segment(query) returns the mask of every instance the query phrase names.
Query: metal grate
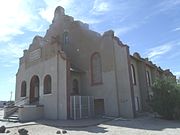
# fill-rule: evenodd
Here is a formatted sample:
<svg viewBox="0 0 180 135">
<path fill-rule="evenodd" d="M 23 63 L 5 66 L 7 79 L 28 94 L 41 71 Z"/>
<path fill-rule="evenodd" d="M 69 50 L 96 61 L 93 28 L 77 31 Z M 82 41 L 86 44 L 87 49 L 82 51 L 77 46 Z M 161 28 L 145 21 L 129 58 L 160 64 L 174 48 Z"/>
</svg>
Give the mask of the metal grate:
<svg viewBox="0 0 180 135">
<path fill-rule="evenodd" d="M 70 96 L 70 117 L 75 120 L 77 119 L 88 118 L 95 116 L 94 115 L 94 98 L 91 96 Z"/>
</svg>

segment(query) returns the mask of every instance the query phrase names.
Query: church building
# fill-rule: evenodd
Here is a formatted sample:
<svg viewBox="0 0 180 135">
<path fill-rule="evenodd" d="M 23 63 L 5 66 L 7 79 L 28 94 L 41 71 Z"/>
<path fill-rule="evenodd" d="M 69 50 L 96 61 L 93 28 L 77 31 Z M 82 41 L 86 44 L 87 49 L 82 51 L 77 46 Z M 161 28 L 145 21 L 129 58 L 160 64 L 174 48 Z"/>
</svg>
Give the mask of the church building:
<svg viewBox="0 0 180 135">
<path fill-rule="evenodd" d="M 156 78 L 169 77 L 176 78 L 169 70 L 164 70 L 157 66 L 147 59 L 142 58 L 137 52 L 130 56 L 129 50 L 129 46 L 121 42 L 118 37 L 114 36 L 114 32 L 111 30 L 105 32 L 102 35 L 94 31 L 90 30 L 88 24 L 74 20 L 74 18 L 65 14 L 63 8 L 59 6 L 55 9 L 53 21 L 44 37 L 35 36 L 32 42 L 19 61 L 19 68 L 16 77 L 16 89 L 15 98 L 17 105 L 19 101 L 19 116 L 22 121 L 41 118 L 50 119 L 77 119 L 102 115 L 117 117 L 133 118 L 138 115 L 138 113 L 149 110 L 148 102 L 151 98 L 153 94 L 151 87 L 153 82 Z"/>
</svg>

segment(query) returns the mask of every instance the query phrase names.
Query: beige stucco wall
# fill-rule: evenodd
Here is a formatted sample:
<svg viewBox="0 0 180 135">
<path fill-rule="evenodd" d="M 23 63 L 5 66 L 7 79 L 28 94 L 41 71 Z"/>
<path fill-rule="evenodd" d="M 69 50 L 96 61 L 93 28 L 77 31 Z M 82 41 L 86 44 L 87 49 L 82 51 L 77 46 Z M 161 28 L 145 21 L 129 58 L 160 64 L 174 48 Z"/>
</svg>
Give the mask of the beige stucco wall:
<svg viewBox="0 0 180 135">
<path fill-rule="evenodd" d="M 114 50 L 115 58 L 116 66 L 115 64 L 116 72 L 118 96 L 119 103 L 120 115 L 125 117 L 129 117 L 133 118 L 134 116 L 134 108 L 133 91 L 131 85 L 131 78 L 129 60 L 129 50 L 128 46 L 120 45 L 116 42 L 118 41 L 114 41 Z"/>
<path fill-rule="evenodd" d="M 17 79 L 16 86 L 16 101 L 22 98 L 23 97 L 20 97 L 21 88 L 21 84 L 23 80 L 25 80 L 27 84 L 27 89 L 26 96 L 29 97 L 30 93 L 30 82 L 33 75 L 37 75 L 39 78 L 39 103 L 43 105 L 44 105 L 44 114 L 45 118 L 52 119 L 66 119 L 67 117 L 67 104 L 66 85 L 66 61 L 61 58 L 60 55 L 58 55 L 44 61 L 37 63 L 32 66 L 25 68 L 25 63 L 21 64 L 17 74 L 16 81 Z M 51 77 L 52 81 L 52 90 L 51 94 L 44 94 L 43 91 L 43 84 L 44 78 L 48 73 Z M 59 67 L 59 72 L 57 72 L 58 70 Z M 59 62 L 59 66 L 57 65 Z M 56 62 L 59 61 L 58 63 Z M 59 77 L 59 82 L 58 80 Z M 58 83 L 59 85 L 56 84 Z"/>
<path fill-rule="evenodd" d="M 25 122 L 30 121 L 42 119 L 44 118 L 44 106 L 29 105 L 29 106 L 20 107 L 18 110 L 18 117 L 21 122 Z"/>
<path fill-rule="evenodd" d="M 60 80 L 56 83 L 58 87 L 57 88 L 57 103 L 58 103 L 56 107 L 57 109 L 57 113 L 58 113 L 57 115 L 58 119 L 67 119 L 67 69 L 68 71 L 67 66 L 67 61 L 66 59 L 62 59 L 61 55 L 58 55 L 59 58 L 58 59 L 59 62 L 58 63 L 59 66 L 58 67 L 59 70 L 56 71 L 58 71 L 57 73 L 58 77 L 57 80 Z"/>
<path fill-rule="evenodd" d="M 136 78 L 136 84 L 135 85 L 133 84 L 134 93 L 135 107 L 136 111 L 141 111 L 142 110 L 141 101 L 141 97 L 140 88 L 139 81 L 138 68 L 137 63 L 138 61 L 131 57 L 131 64 L 133 64 L 135 72 L 135 78 L 136 76 L 135 80 Z M 137 96 L 139 100 L 139 107 L 138 105 Z M 132 72 L 131 73 L 132 75 Z"/>
<path fill-rule="evenodd" d="M 87 50 L 84 51 L 87 53 L 83 54 L 82 59 L 84 63 L 83 66 L 86 73 L 83 77 L 85 78 L 83 80 L 82 78 L 83 84 L 83 95 L 87 95 L 94 96 L 95 99 L 104 99 L 104 104 L 105 114 L 111 116 L 119 116 L 118 107 L 117 95 L 116 90 L 115 77 L 113 57 L 113 46 L 112 35 L 105 35 L 105 33 L 102 37 L 98 35 L 93 37 L 93 33 L 89 35 L 92 39 L 92 44 L 89 44 L 88 38 L 86 36 L 87 41 L 86 41 L 89 45 L 88 46 Z M 92 84 L 91 79 L 91 64 L 90 66 L 91 55 L 95 52 L 99 52 L 101 56 L 102 68 L 102 84 L 94 85 Z M 83 59 L 84 56 L 87 59 Z M 110 32 L 111 34 L 113 33 L 111 32 Z"/>
</svg>

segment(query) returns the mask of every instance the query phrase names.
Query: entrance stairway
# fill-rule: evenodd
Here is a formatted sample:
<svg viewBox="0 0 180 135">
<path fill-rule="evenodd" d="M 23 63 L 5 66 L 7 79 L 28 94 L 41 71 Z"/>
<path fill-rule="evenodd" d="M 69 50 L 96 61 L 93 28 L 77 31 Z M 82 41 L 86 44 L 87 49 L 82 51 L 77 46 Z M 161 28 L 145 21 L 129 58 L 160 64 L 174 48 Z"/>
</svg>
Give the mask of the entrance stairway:
<svg viewBox="0 0 180 135">
<path fill-rule="evenodd" d="M 15 103 L 10 103 L 6 106 L 0 111 L 5 111 L 1 114 L 5 114 L 2 116 L 4 117 L 0 119 L 0 120 L 12 122 L 19 122 L 18 113 L 18 108 L 26 104 L 28 99 L 28 97 L 26 97 L 22 99 L 14 102 Z"/>
<path fill-rule="evenodd" d="M 3 119 L 9 122 L 19 122 L 18 113 L 17 111 L 15 112 L 11 115 L 6 118 Z"/>
</svg>

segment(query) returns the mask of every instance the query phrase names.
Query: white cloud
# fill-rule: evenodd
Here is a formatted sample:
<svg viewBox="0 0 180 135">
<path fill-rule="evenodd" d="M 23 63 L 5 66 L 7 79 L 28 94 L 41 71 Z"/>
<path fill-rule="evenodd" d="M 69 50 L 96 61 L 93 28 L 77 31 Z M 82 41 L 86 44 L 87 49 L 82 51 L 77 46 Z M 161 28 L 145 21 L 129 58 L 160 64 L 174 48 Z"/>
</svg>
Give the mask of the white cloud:
<svg viewBox="0 0 180 135">
<path fill-rule="evenodd" d="M 132 30 L 137 28 L 139 26 L 135 25 L 130 26 L 122 27 L 115 29 L 115 35 L 121 36 L 122 35 L 127 33 Z"/>
<path fill-rule="evenodd" d="M 173 74 L 177 76 L 179 79 L 180 76 L 180 72 L 173 72 Z"/>
<path fill-rule="evenodd" d="M 21 34 L 25 34 L 24 33 L 21 29 L 25 28 L 31 31 L 31 30 L 36 28 L 40 26 L 37 25 L 39 25 L 37 21 L 38 20 L 38 16 L 33 13 L 32 9 L 33 4 L 31 0 L 25 0 L 27 1 L 21 0 L 4 0 L 6 1 L 1 1 L 0 8 L 0 19 L 1 17 L 0 26 L 0 31 L 1 29 L 0 37 L 0 41 L 9 41 L 11 40 L 13 36 Z"/>
<path fill-rule="evenodd" d="M 7 46 L 2 49 L 0 49 L 0 56 L 3 56 L 8 57 L 9 56 L 14 58 L 18 58 L 22 56 L 23 52 L 23 50 L 27 47 L 28 43 L 27 45 L 25 44 L 20 44 L 8 43 Z"/>
<path fill-rule="evenodd" d="M 90 11 L 94 14 L 101 14 L 110 10 L 110 4 L 108 2 L 101 0 L 95 0 L 93 6 L 92 10 Z"/>
<path fill-rule="evenodd" d="M 159 4 L 156 6 L 158 12 L 161 12 L 169 10 L 174 8 L 175 7 L 180 5 L 180 0 L 165 0 L 163 1 Z"/>
<path fill-rule="evenodd" d="M 87 19 L 89 18 L 80 18 L 81 21 L 88 24 L 97 24 L 102 22 L 104 20 L 95 19 L 91 18 Z"/>
<path fill-rule="evenodd" d="M 66 9 L 70 7 L 73 1 L 74 0 L 44 0 L 44 1 L 46 5 L 46 7 L 41 9 L 40 10 L 39 12 L 40 16 L 46 20 L 51 23 L 54 15 L 54 11 L 57 6 L 60 6 Z"/>
<path fill-rule="evenodd" d="M 172 30 L 173 31 L 180 31 L 180 27 L 178 27 Z"/>
<path fill-rule="evenodd" d="M 27 48 L 28 46 L 28 44 L 22 44 L 8 43 L 6 46 L 0 49 L 0 57 L 4 59 L 0 59 L 1 64 L 5 67 L 12 67 L 14 65 L 18 64 L 18 62 L 19 58 L 23 56 L 23 50 Z"/>
<path fill-rule="evenodd" d="M 64 8 L 65 10 L 65 12 L 67 12 L 77 19 L 83 21 L 85 23 L 92 24 L 96 24 L 102 22 L 102 20 L 90 17 L 87 18 L 86 16 L 82 16 L 83 13 L 84 15 L 84 10 L 82 10 L 83 7 L 76 8 L 79 6 L 77 2 L 74 1 L 76 0 L 54 0 L 48 1 L 50 0 L 44 0 L 44 1 L 46 5 L 46 7 L 45 8 L 41 8 L 39 12 L 39 15 L 44 19 L 50 23 L 51 23 L 54 15 L 55 8 L 58 6 L 60 6 Z M 99 5 L 98 9 L 97 6 L 99 0 L 95 0 L 94 5 L 93 9 L 94 8 L 95 8 L 97 12 L 103 12 L 108 10 L 109 5 L 107 3 L 103 2 Z"/>
<path fill-rule="evenodd" d="M 154 59 L 168 52 L 172 49 L 172 44 L 170 43 L 169 43 L 156 47 L 149 49 L 147 53 L 147 57 L 151 59 Z"/>
</svg>

